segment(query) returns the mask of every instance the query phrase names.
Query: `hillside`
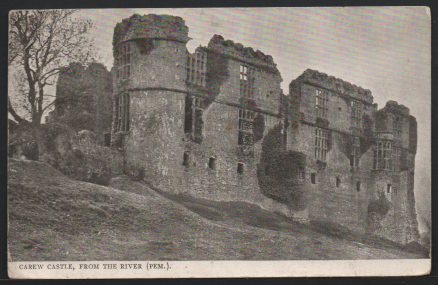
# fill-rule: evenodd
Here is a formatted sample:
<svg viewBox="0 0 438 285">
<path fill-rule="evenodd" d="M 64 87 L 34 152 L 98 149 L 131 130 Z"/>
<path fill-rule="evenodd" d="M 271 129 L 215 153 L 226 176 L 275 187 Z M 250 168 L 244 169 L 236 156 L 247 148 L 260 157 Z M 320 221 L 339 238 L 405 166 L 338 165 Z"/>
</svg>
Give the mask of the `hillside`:
<svg viewBox="0 0 438 285">
<path fill-rule="evenodd" d="M 160 193 L 141 182 L 134 182 L 123 176 L 113 179 L 111 187 L 106 187 L 70 179 L 45 163 L 30 161 L 21 161 L 10 159 L 9 164 L 8 186 L 9 230 L 8 234 L 9 250 L 12 261 L 63 260 L 172 260 L 243 259 L 252 260 L 274 259 L 352 259 L 395 258 L 421 258 L 419 254 L 405 252 L 395 246 L 384 244 L 365 244 L 332 232 L 329 236 L 322 233 L 321 228 L 299 224 L 279 214 L 268 212 L 254 205 L 235 202 L 219 202 L 197 199 L 187 196 L 177 196 Z"/>
</svg>

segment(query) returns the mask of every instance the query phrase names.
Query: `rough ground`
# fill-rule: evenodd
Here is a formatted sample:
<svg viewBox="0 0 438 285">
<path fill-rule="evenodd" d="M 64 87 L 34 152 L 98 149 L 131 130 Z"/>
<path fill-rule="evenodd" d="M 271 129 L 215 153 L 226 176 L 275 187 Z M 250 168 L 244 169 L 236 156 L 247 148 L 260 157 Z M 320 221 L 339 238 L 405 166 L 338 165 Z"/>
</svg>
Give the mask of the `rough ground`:
<svg viewBox="0 0 438 285">
<path fill-rule="evenodd" d="M 106 187 L 70 179 L 45 163 L 30 161 L 21 161 L 10 159 L 9 164 L 8 186 L 9 228 L 8 237 L 10 258 L 14 261 L 65 260 L 187 260 L 225 259 L 230 260 L 244 259 L 248 260 L 325 259 L 421 258 L 421 254 L 409 253 L 389 244 L 366 244 L 332 232 L 328 235 L 314 226 L 307 226 L 294 222 L 279 214 L 268 212 L 254 205 L 234 202 L 216 202 L 184 196 L 175 196 L 157 193 L 142 182 L 134 182 L 125 177 L 114 178 L 111 187 Z"/>
</svg>

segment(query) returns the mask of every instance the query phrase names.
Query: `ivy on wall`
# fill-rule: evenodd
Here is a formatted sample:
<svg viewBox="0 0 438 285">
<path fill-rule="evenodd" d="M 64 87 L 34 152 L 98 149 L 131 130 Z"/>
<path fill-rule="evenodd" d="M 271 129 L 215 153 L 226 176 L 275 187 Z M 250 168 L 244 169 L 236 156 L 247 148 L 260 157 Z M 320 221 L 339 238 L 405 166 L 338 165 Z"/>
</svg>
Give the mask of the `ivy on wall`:
<svg viewBox="0 0 438 285">
<path fill-rule="evenodd" d="M 207 68 L 206 80 L 208 88 L 208 93 L 209 95 L 204 102 L 204 108 L 207 109 L 210 105 L 220 93 L 220 89 L 222 85 L 229 77 L 228 64 L 229 59 L 224 55 L 209 51 L 208 55 Z"/>
<path fill-rule="evenodd" d="M 287 205 L 294 210 L 303 210 L 306 206 L 304 192 L 304 188 L 300 180 L 306 164 L 306 157 L 302 152 L 286 151 L 282 133 L 283 125 L 280 123 L 270 130 L 267 135 L 263 138 L 262 145 L 262 150 L 260 160 L 257 166 L 257 176 L 260 189 L 264 195 L 279 202 Z"/>
<path fill-rule="evenodd" d="M 372 233 L 376 232 L 381 230 L 381 222 L 388 213 L 391 207 L 391 203 L 388 200 L 383 192 L 379 192 L 379 195 L 377 199 L 372 199 L 369 203 L 367 209 L 367 232 Z"/>
<path fill-rule="evenodd" d="M 255 143 L 261 140 L 263 137 L 264 132 L 265 128 L 265 122 L 264 117 L 262 114 L 258 113 L 257 114 L 254 119 L 253 125 L 254 141 Z"/>
</svg>

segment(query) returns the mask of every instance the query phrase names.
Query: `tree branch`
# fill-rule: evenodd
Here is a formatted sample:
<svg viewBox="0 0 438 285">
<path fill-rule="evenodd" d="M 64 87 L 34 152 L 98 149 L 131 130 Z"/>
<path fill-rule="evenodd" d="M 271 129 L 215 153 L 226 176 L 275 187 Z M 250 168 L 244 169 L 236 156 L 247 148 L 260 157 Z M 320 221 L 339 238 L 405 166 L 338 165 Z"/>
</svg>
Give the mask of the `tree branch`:
<svg viewBox="0 0 438 285">
<path fill-rule="evenodd" d="M 11 103 L 9 96 L 8 97 L 8 110 L 9 112 L 18 123 L 29 123 L 28 121 L 24 119 L 16 113 L 16 112 Z"/>
</svg>

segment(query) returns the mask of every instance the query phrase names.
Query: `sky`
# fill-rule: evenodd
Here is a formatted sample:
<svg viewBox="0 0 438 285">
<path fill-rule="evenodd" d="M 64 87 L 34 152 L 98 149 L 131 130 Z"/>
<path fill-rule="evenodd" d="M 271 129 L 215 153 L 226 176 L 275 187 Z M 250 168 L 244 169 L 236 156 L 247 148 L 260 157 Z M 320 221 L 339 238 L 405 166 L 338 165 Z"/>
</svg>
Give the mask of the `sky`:
<svg viewBox="0 0 438 285">
<path fill-rule="evenodd" d="M 394 100 L 408 107 L 418 123 L 418 149 L 416 159 L 415 194 L 417 202 L 417 212 L 422 215 L 430 215 L 431 131 L 431 25 L 430 11 L 424 7 L 344 7 L 318 8 L 311 8 L 201 8 L 179 9 L 114 9 L 80 10 L 76 16 L 90 19 L 95 23 L 91 33 L 97 47 L 98 61 L 103 62 L 109 70 L 112 65 L 112 36 L 115 25 L 123 19 L 137 13 L 142 15 L 151 13 L 175 15 L 184 18 L 189 31 L 190 42 L 186 45 L 191 53 L 198 45 L 207 45 L 211 37 L 215 34 L 272 55 L 283 77 L 282 88 L 287 95 L 289 83 L 309 67 L 371 90 L 375 101 L 381 109 L 388 100 Z"/>
</svg>

